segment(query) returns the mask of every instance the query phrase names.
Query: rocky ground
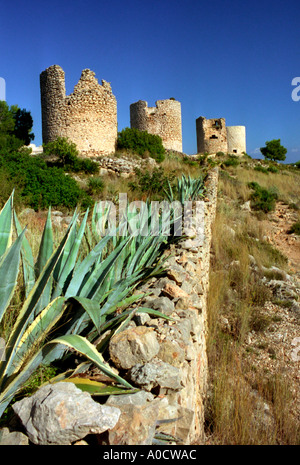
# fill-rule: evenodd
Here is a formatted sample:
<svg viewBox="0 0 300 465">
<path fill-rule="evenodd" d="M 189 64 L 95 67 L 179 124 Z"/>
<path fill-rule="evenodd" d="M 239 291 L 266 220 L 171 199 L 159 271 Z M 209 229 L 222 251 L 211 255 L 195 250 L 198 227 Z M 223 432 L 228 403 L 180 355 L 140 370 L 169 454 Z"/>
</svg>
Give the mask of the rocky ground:
<svg viewBox="0 0 300 465">
<path fill-rule="evenodd" d="M 277 202 L 275 211 L 269 215 L 268 221 L 264 221 L 269 241 L 288 259 L 288 268 L 286 273 L 273 267 L 273 273 L 268 271 L 263 279 L 266 285 L 272 292 L 272 301 L 267 301 L 261 311 L 261 316 L 264 320 L 266 327 L 261 331 L 253 331 L 249 334 L 247 342 L 244 347 L 247 364 L 254 366 L 263 376 L 265 380 L 274 379 L 278 375 L 287 382 L 293 398 L 289 413 L 295 418 L 296 422 L 300 421 L 300 315 L 300 237 L 289 233 L 291 226 L 297 219 L 298 212 L 281 202 Z"/>
</svg>

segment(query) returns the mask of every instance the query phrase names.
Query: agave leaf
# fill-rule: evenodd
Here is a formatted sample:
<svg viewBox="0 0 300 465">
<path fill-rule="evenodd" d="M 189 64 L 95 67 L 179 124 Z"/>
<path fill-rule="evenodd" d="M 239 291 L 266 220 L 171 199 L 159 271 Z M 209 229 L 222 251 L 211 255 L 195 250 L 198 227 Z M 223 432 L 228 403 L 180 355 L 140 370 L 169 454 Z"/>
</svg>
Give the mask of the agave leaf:
<svg viewBox="0 0 300 465">
<path fill-rule="evenodd" d="M 53 235 L 51 219 L 51 207 L 49 207 L 47 218 L 44 228 L 36 264 L 36 271 L 37 277 L 40 275 L 43 269 L 51 255 L 53 251 Z"/>
<path fill-rule="evenodd" d="M 84 233 L 88 215 L 88 209 L 85 214 L 84 218 L 76 235 L 73 239 L 71 244 L 67 253 L 67 257 L 60 273 L 58 279 L 52 298 L 54 298 L 61 294 L 67 279 L 71 274 L 75 267 L 76 261 L 78 254 L 79 248 L 81 244 Z M 74 225 L 76 226 L 76 221 L 74 221 Z M 69 241 L 68 241 L 66 245 L 69 245 Z"/>
<path fill-rule="evenodd" d="M 56 250 L 55 250 L 40 274 L 40 275 L 25 301 L 14 325 L 13 329 L 7 342 L 7 350 L 6 354 L 7 360 L 4 368 L 0 364 L 0 380 L 3 375 L 3 370 L 9 370 L 10 365 L 13 363 L 16 349 L 30 321 L 32 320 L 32 316 L 44 290 L 48 283 L 51 277 L 56 264 L 63 250 L 65 244 L 68 238 L 69 230 L 68 231 Z"/>
<path fill-rule="evenodd" d="M 99 367 L 105 374 L 114 379 L 119 383 L 130 389 L 134 388 L 125 380 L 118 375 L 113 372 L 111 368 L 104 360 L 101 354 L 97 350 L 95 346 L 90 343 L 87 339 L 81 336 L 73 334 L 74 335 L 68 335 L 56 338 L 47 344 L 62 344 L 67 346 L 71 348 L 80 353 L 86 357 Z"/>
<path fill-rule="evenodd" d="M 75 270 L 72 278 L 65 294 L 67 298 L 68 297 L 78 295 L 80 289 L 85 278 L 89 271 L 96 261 L 111 238 L 109 236 L 105 236 L 95 247 L 85 258 Z"/>
<path fill-rule="evenodd" d="M 59 278 L 67 260 L 68 260 L 69 255 L 77 235 L 76 229 L 78 216 L 75 209 L 73 216 L 69 225 L 70 232 L 67 243 L 66 244 L 59 260 L 54 270 L 53 274 L 53 278 L 55 283 L 58 283 L 59 279 Z"/>
<path fill-rule="evenodd" d="M 51 256 L 53 252 L 53 235 L 51 219 L 51 208 L 49 207 L 47 218 L 44 228 L 41 242 L 37 260 L 35 269 L 36 273 L 36 278 L 39 277 L 47 262 Z M 41 295 L 38 303 L 35 310 L 35 315 L 37 315 L 39 311 L 47 306 L 50 301 L 51 292 L 53 280 L 53 272 L 49 277 L 49 278 L 45 287 Z"/>
<path fill-rule="evenodd" d="M 11 195 L 3 207 L 0 213 L 0 257 L 3 255 L 12 242 L 13 224 L 13 200 L 14 190 Z"/>
<path fill-rule="evenodd" d="M 82 306 L 93 322 L 97 330 L 99 331 L 100 321 L 100 306 L 98 302 L 94 300 L 79 296 L 75 296 L 70 300 L 74 300 L 76 301 Z"/>
<path fill-rule="evenodd" d="M 139 389 L 131 388 L 133 389 L 126 389 L 116 386 L 110 385 L 86 378 L 76 377 L 65 378 L 63 382 L 72 382 L 77 387 L 83 391 L 88 393 L 93 396 L 107 396 L 112 395 L 131 394 L 139 391 Z"/>
<path fill-rule="evenodd" d="M 17 278 L 19 270 L 20 256 L 20 252 L 25 232 L 25 228 L 22 233 L 18 237 L 16 240 L 5 253 L 2 257 L 0 263 L 0 321 L 1 321 L 5 311 L 7 308 L 13 295 L 14 290 L 17 284 Z"/>
<path fill-rule="evenodd" d="M 109 254 L 105 260 L 98 265 L 97 265 L 92 274 L 91 274 L 83 287 L 79 294 L 89 298 L 93 298 L 94 295 L 106 277 L 114 263 L 117 259 L 120 252 L 125 245 L 129 241 L 127 240 L 123 241 Z"/>
<path fill-rule="evenodd" d="M 40 312 L 24 333 L 15 350 L 15 360 L 10 369 L 6 371 L 5 375 L 10 376 L 20 370 L 30 356 L 35 353 L 40 345 L 44 343 L 46 337 L 61 317 L 65 309 L 64 303 L 66 298 L 60 296 L 51 302 L 45 309 Z"/>
<path fill-rule="evenodd" d="M 25 234 L 22 243 L 21 252 L 23 271 L 25 290 L 25 296 L 27 297 L 35 282 L 34 260 L 31 247 Z M 16 213 L 14 211 L 14 218 L 16 230 L 18 235 L 22 234 L 22 228 L 17 217 Z"/>
</svg>

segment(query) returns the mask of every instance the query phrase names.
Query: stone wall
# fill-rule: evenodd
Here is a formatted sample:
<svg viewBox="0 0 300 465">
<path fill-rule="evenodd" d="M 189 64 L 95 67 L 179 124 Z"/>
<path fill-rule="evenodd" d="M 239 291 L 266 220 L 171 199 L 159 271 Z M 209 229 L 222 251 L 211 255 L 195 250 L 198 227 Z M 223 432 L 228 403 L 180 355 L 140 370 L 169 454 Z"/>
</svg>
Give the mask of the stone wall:
<svg viewBox="0 0 300 465">
<path fill-rule="evenodd" d="M 130 327 L 112 338 L 109 346 L 111 362 L 120 370 L 126 370 L 127 379 L 146 392 L 147 396 L 142 403 L 147 412 L 153 414 L 157 422 L 174 419 L 174 422 L 163 424 L 159 430 L 177 437 L 180 444 L 201 444 L 205 442 L 204 421 L 204 411 L 208 379 L 208 363 L 206 350 L 207 322 L 207 298 L 209 286 L 210 253 L 211 245 L 211 231 L 216 212 L 218 173 L 216 168 L 210 172 L 207 182 L 206 198 L 198 204 L 198 212 L 193 219 L 192 227 L 195 236 L 181 241 L 169 251 L 166 263 L 167 276 L 159 279 L 153 278 L 151 282 L 138 290 L 149 294 L 142 303 L 146 307 L 158 310 L 173 318 L 173 322 L 144 314 L 136 315 Z M 133 435 L 137 433 L 128 422 L 118 423 L 109 436 L 108 444 L 129 444 Z M 128 411 L 128 403 L 132 406 L 141 399 L 137 393 L 125 398 L 111 396 L 106 405 L 114 406 Z"/>
<path fill-rule="evenodd" d="M 102 79 L 102 86 L 95 77 L 95 73 L 88 69 L 83 70 L 79 82 L 75 85 L 73 93 L 66 97 L 65 82 L 65 73 L 59 65 L 52 65 L 40 74 L 42 118 L 42 128 L 43 144 L 54 140 L 58 137 L 66 137 L 75 143 L 83 156 L 94 156 L 104 154 L 109 154 L 115 151 L 117 136 L 117 106 L 116 99 L 112 92 L 111 85 Z"/>
<path fill-rule="evenodd" d="M 165 100 L 158 100 L 155 107 L 148 107 L 147 101 L 139 101 L 130 105 L 130 122 L 131 128 L 135 128 L 143 131 L 147 131 L 152 134 L 159 135 L 162 139 L 163 144 L 166 149 L 182 152 L 182 133 L 181 110 L 181 103 L 172 99 L 167 99 Z"/>
</svg>

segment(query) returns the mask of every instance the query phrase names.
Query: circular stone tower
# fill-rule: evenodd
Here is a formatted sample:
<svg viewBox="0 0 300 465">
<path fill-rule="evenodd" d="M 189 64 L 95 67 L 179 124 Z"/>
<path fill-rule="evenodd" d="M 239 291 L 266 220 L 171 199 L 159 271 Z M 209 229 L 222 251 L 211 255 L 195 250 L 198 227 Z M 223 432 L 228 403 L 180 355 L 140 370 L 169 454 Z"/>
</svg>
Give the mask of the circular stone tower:
<svg viewBox="0 0 300 465">
<path fill-rule="evenodd" d="M 101 86 L 97 80 L 93 71 L 86 69 L 82 71 L 81 76 L 72 93 L 66 97 L 65 82 L 65 73 L 59 65 L 53 65 L 41 73 L 40 78 L 42 117 L 42 128 L 43 142 L 47 143 L 54 140 L 58 137 L 66 137 L 76 144 L 79 151 L 83 156 L 96 156 L 104 154 L 109 154 L 115 151 L 117 138 L 117 103 L 112 91 L 110 83 L 103 80 Z"/>
<path fill-rule="evenodd" d="M 246 131 L 245 126 L 230 126 L 226 128 L 228 129 L 227 130 L 228 154 L 229 153 L 231 153 L 237 155 L 242 155 L 243 152 L 246 152 Z"/>
<path fill-rule="evenodd" d="M 144 131 L 160 136 L 162 140 L 163 146 L 167 149 L 182 152 L 182 131 L 181 110 L 181 106 L 180 102 L 173 99 L 167 99 L 165 100 L 158 100 L 155 107 L 148 107 L 147 102 L 141 100 L 130 105 L 130 122 L 131 128 L 135 128 Z"/>
</svg>

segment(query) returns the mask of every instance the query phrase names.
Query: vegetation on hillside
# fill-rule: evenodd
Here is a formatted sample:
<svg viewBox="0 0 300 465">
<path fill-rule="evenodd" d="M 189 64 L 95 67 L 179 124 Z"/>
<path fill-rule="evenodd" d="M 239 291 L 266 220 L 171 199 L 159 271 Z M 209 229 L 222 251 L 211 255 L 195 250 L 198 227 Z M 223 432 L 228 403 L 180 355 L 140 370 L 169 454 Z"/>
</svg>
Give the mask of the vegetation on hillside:
<svg viewBox="0 0 300 465">
<path fill-rule="evenodd" d="M 280 318 L 277 313 L 266 312 L 265 305 L 269 302 L 278 304 L 263 279 L 281 279 L 287 269 L 287 259 L 267 239 L 263 220 L 267 219 L 268 212 L 274 208 L 274 203 L 279 200 L 299 208 L 300 190 L 299 175 L 295 170 L 284 167 L 277 173 L 255 171 L 254 167 L 258 162 L 251 162 L 251 167 L 241 159 L 238 167 L 220 171 L 218 207 L 213 232 L 212 254 L 208 308 L 208 352 L 210 372 L 210 387 L 206 418 L 207 432 L 211 444 L 253 444 L 298 444 L 300 437 L 299 425 L 293 411 L 293 395 L 292 388 L 286 375 L 287 365 L 283 360 L 276 371 L 268 370 L 252 361 L 257 351 L 257 360 L 260 360 L 259 353 L 265 350 L 270 360 L 270 369 L 277 355 L 271 343 L 262 343 L 253 348 L 249 343 L 254 334 L 266 335 Z M 262 208 L 262 214 L 257 210 L 248 211 L 241 208 L 249 199 L 256 209 Z M 266 405 L 270 405 L 270 417 L 265 412 Z M 269 197 L 270 189 L 276 190 L 276 195 Z M 258 194 L 252 201 L 253 187 Z M 278 302 L 281 306 L 290 302 Z M 272 272 L 272 266 L 278 267 Z M 262 189 L 266 190 L 261 197 Z"/>
<path fill-rule="evenodd" d="M 151 134 L 146 131 L 141 131 L 137 129 L 133 128 L 126 128 L 118 133 L 117 146 L 118 150 L 128 150 L 138 154 L 141 156 L 148 155 L 153 158 L 158 162 L 163 162 L 165 155 L 165 150 L 163 146 L 161 136 Z"/>
<path fill-rule="evenodd" d="M 280 140 L 281 139 L 274 140 L 276 139 L 269 141 L 267 141 L 265 146 L 260 149 L 261 153 L 263 154 L 265 158 L 275 161 L 284 161 L 286 158 L 287 149 L 283 146 L 281 145 Z"/>
</svg>

